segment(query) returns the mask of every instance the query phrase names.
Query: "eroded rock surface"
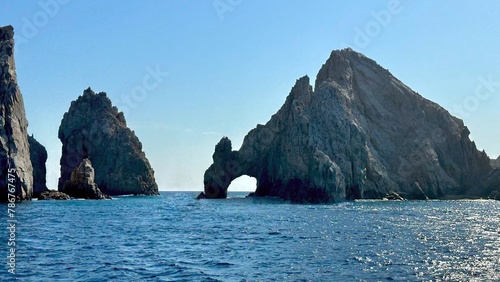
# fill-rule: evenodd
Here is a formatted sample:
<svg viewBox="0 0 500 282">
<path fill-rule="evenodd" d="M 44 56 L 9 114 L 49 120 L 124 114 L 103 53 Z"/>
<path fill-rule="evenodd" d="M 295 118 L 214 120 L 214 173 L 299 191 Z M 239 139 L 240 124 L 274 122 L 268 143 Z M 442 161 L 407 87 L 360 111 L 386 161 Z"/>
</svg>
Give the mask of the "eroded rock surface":
<svg viewBox="0 0 500 282">
<path fill-rule="evenodd" d="M 158 195 L 158 189 L 154 176 L 154 172 L 142 149 L 142 145 L 134 132 L 127 127 L 124 115 L 113 106 L 110 100 L 104 92 L 96 94 L 89 87 L 77 100 L 72 102 L 69 111 L 65 113 L 59 129 L 59 138 L 63 145 L 61 161 L 61 176 L 59 180 L 59 191 L 63 190 L 66 181 L 70 179 L 72 171 L 87 157 L 92 163 L 95 170 L 95 182 L 103 193 L 110 195 L 126 195 L 130 194 L 143 195 Z"/>
<path fill-rule="evenodd" d="M 94 181 L 94 175 L 95 177 L 94 169 L 90 160 L 88 159 L 84 159 L 77 168 L 75 168 L 71 175 L 70 180 L 66 181 L 63 189 L 59 192 L 63 192 L 68 195 L 75 198 L 94 199 L 110 199 L 110 197 L 101 192 L 101 191 Z"/>
<path fill-rule="evenodd" d="M 495 168 L 500 168 L 500 155 L 496 160 L 492 159 L 491 162 L 492 167 Z"/>
<path fill-rule="evenodd" d="M 300 78 L 295 84 L 281 109 L 264 125 L 259 125 L 248 133 L 239 151 L 233 151 L 230 139 L 224 138 L 216 145 L 212 164 L 204 174 L 204 194 L 210 198 L 223 198 L 227 196 L 227 189 L 232 180 L 242 175 L 248 175 L 257 179 L 256 196 L 276 196 L 296 202 L 330 202 L 349 199 L 372 198 L 379 199 L 390 193 L 396 193 L 407 199 L 433 199 L 453 195 L 485 195 L 487 189 L 477 186 L 491 170 L 490 159 L 484 152 L 480 152 L 469 138 L 469 131 L 463 122 L 438 105 L 422 97 L 400 81 L 374 61 L 350 49 L 332 52 L 330 57 L 317 74 L 314 91 L 307 76 Z"/>
<path fill-rule="evenodd" d="M 44 146 L 39 143 L 33 136 L 28 136 L 28 140 L 30 147 L 30 157 L 33 168 L 33 198 L 39 198 L 40 194 L 49 190 L 46 185 L 46 163 L 48 155 L 46 150 Z"/>
<path fill-rule="evenodd" d="M 33 187 L 33 169 L 30 157 L 30 149 L 27 130 L 28 124 L 26 117 L 23 99 L 19 88 L 17 82 L 14 58 L 14 32 L 12 26 L 0 27 L 0 201 L 7 201 L 8 176 L 9 168 L 11 172 L 15 171 L 15 179 L 11 184 L 15 185 L 15 197 L 19 200 L 30 200 L 32 195 Z"/>
</svg>

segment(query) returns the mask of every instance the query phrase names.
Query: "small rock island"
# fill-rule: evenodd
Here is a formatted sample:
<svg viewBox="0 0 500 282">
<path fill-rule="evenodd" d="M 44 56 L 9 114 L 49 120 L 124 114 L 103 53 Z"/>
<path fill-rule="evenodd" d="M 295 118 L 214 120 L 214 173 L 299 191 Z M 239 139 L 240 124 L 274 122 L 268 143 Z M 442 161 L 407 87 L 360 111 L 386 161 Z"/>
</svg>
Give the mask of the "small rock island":
<svg viewBox="0 0 500 282">
<path fill-rule="evenodd" d="M 264 125 L 259 125 L 248 133 L 240 149 L 236 151 L 232 149 L 231 141 L 225 137 L 216 145 L 212 164 L 204 173 L 204 192 L 198 198 L 225 198 L 231 181 L 243 175 L 257 178 L 256 196 L 273 196 L 300 203 L 323 203 L 357 199 L 381 199 L 388 195 L 400 195 L 407 199 L 430 199 L 472 197 L 485 197 L 500 189 L 500 169 L 494 170 L 486 153 L 479 151 L 469 137 L 469 131 L 462 121 L 437 104 L 424 98 L 397 79 L 388 71 L 369 58 L 348 48 L 332 52 L 330 56 L 317 75 L 313 90 L 308 76 L 298 79 L 280 110 Z"/>
<path fill-rule="evenodd" d="M 72 102 L 69 110 L 65 113 L 60 126 L 58 136 L 62 143 L 61 170 L 61 175 L 58 186 L 59 191 L 67 193 L 72 197 L 95 198 L 102 198 L 101 194 L 110 196 L 127 195 L 158 195 L 158 187 L 155 181 L 154 172 L 142 149 L 142 145 L 133 131 L 128 128 L 123 113 L 113 106 L 110 100 L 104 92 L 96 93 L 88 87 L 77 100 Z M 68 183 L 73 183 L 76 172 L 85 174 L 84 170 L 89 170 L 89 166 L 95 170 L 95 183 L 98 189 L 86 189 L 93 195 L 79 195 L 81 189 L 69 189 Z M 92 184 L 86 183 L 86 187 L 89 188 Z"/>
</svg>

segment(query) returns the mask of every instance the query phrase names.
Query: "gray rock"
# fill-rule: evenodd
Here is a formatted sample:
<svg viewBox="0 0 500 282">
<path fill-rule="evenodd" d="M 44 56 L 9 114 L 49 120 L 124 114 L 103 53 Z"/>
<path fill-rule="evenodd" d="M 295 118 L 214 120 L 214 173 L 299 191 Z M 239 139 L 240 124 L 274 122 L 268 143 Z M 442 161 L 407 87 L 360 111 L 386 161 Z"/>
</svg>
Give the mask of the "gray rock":
<svg viewBox="0 0 500 282">
<path fill-rule="evenodd" d="M 494 168 L 500 168 L 500 155 L 496 160 L 492 159 L 491 162 L 491 166 Z"/>
<path fill-rule="evenodd" d="M 12 26 L 0 27 L 0 201 L 7 202 L 8 174 L 9 169 L 15 172 L 15 195 L 18 200 L 30 200 L 32 195 L 33 187 L 33 170 L 30 156 L 27 129 L 28 124 L 25 113 L 23 98 L 18 86 L 14 58 L 14 32 Z"/>
<path fill-rule="evenodd" d="M 248 133 L 239 151 L 233 151 L 230 140 L 225 137 L 215 147 L 213 163 L 204 174 L 204 194 L 210 198 L 223 198 L 227 196 L 227 189 L 232 180 L 242 175 L 248 175 L 257 179 L 256 196 L 276 196 L 296 202 L 329 202 L 362 198 L 379 199 L 393 192 L 407 199 L 433 199 L 451 195 L 486 194 L 486 189 L 474 190 L 491 169 L 490 160 L 484 152 L 480 152 L 469 138 L 469 131 L 460 119 L 450 115 L 446 110 L 413 91 L 374 61 L 350 49 L 331 52 L 333 53 L 317 74 L 314 91 L 307 76 L 300 78 L 295 84 L 281 109 L 264 125 L 259 125 Z"/>
<path fill-rule="evenodd" d="M 110 100 L 104 92 L 96 94 L 89 87 L 77 100 L 72 102 L 69 111 L 65 113 L 59 128 L 59 138 L 63 144 L 61 160 L 61 175 L 58 188 L 62 191 L 66 182 L 75 168 L 86 158 L 91 161 L 95 170 L 95 182 L 103 193 L 110 195 L 126 195 L 130 194 L 143 195 L 158 195 L 158 188 L 154 178 L 154 172 L 142 149 L 142 144 L 133 132 L 127 126 L 123 113 L 113 106 Z"/>
<path fill-rule="evenodd" d="M 63 190 L 61 191 L 70 196 L 75 198 L 94 199 L 111 199 L 108 195 L 103 194 L 94 181 L 95 180 L 94 175 L 95 177 L 94 169 L 90 160 L 88 159 L 84 159 L 77 168 L 75 168 L 71 175 L 70 180 L 66 181 Z"/>
<path fill-rule="evenodd" d="M 382 198 L 385 200 L 402 201 L 406 200 L 402 197 L 402 196 L 395 192 L 391 192 Z"/>
<path fill-rule="evenodd" d="M 28 136 L 28 139 L 30 147 L 30 157 L 33 168 L 33 198 L 38 198 L 44 192 L 49 191 L 46 185 L 46 161 L 48 156 L 45 147 L 38 142 L 33 136 Z"/>
<path fill-rule="evenodd" d="M 500 156 L 495 160 L 491 160 L 491 164 L 493 168 L 493 169 L 487 176 L 480 187 L 486 187 L 487 191 L 489 191 L 489 195 L 488 198 L 498 200 L 500 200 Z"/>
<path fill-rule="evenodd" d="M 70 196 L 62 192 L 56 191 L 52 191 L 48 190 L 43 192 L 38 196 L 38 200 L 70 200 Z"/>
<path fill-rule="evenodd" d="M 206 193 L 202 192 L 196 197 L 197 200 L 204 199 L 208 199 L 208 197 L 204 194 Z"/>
<path fill-rule="evenodd" d="M 480 186 L 481 187 L 485 187 L 487 194 L 487 198 L 493 199 L 500 200 L 500 168 L 495 168 L 486 176 Z M 480 195 L 483 196 L 485 195 Z"/>
</svg>

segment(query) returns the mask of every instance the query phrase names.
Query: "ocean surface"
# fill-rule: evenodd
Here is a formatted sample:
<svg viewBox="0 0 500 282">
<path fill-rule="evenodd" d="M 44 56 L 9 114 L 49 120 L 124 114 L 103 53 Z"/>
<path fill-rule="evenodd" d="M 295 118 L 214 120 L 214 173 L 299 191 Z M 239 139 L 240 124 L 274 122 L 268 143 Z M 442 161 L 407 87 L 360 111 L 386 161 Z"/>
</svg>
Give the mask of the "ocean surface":
<svg viewBox="0 0 500 282">
<path fill-rule="evenodd" d="M 16 275 L 7 272 L 8 240 L 7 205 L 2 204 L 1 238 L 3 263 L 0 275 L 0 281 L 500 281 L 500 201 L 360 201 L 326 205 L 297 205 L 274 199 L 243 198 L 247 193 L 230 193 L 230 198 L 222 200 L 195 200 L 197 193 L 183 192 L 167 192 L 158 197 L 121 197 L 106 201 L 79 200 L 65 201 L 37 201 L 16 204 Z"/>
</svg>

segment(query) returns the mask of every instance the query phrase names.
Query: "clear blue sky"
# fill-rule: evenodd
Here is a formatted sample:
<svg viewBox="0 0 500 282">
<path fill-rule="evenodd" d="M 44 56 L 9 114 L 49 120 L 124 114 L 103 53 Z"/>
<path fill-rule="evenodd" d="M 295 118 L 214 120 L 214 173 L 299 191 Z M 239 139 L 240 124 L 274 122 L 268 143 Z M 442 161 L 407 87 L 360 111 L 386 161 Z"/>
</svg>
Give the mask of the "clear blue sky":
<svg viewBox="0 0 500 282">
<path fill-rule="evenodd" d="M 0 25 L 13 24 L 16 34 L 16 58 L 18 81 L 24 97 L 30 131 L 48 150 L 48 187 L 55 188 L 59 174 L 60 142 L 57 137 L 58 127 L 71 102 L 90 86 L 95 92 L 104 91 L 126 116 L 128 124 L 137 134 L 153 167 L 160 190 L 202 190 L 204 170 L 210 165 L 214 146 L 222 136 L 229 136 L 238 149 L 246 133 L 260 123 L 265 123 L 281 106 L 297 78 L 307 74 L 313 79 L 333 49 L 350 47 L 372 58 L 417 92 L 463 118 L 479 148 L 496 158 L 500 153 L 500 133 L 498 122 L 500 103 L 500 1 L 414 1 L 406 0 L 356 1 L 254 0 L 98 1 L 54 0 L 25 1 L 1 0 L 0 5 Z M 253 190 L 252 182 L 245 178 L 231 189 Z"/>
</svg>

